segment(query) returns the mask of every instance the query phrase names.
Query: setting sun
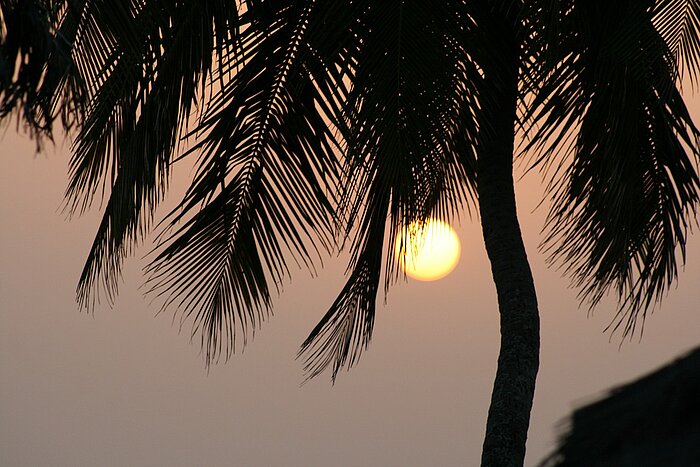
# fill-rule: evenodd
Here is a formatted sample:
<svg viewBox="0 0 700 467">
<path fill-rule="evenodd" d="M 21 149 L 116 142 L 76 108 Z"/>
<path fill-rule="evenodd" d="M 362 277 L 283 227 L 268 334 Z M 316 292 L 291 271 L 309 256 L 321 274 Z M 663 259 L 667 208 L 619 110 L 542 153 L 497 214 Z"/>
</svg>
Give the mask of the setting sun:
<svg viewBox="0 0 700 467">
<path fill-rule="evenodd" d="M 459 260 L 461 251 L 459 238 L 453 228 L 447 223 L 432 218 L 423 223 L 412 222 L 407 228 L 403 228 L 395 243 L 395 256 L 402 269 L 411 277 L 423 281 L 433 281 L 443 278 L 453 270 Z"/>
</svg>

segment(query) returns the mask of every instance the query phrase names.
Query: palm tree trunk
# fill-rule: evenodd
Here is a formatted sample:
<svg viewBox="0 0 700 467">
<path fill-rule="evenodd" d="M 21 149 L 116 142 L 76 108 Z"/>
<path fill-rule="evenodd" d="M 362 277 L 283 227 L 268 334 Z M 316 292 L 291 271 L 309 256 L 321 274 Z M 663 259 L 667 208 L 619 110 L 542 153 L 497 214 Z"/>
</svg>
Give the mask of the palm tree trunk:
<svg viewBox="0 0 700 467">
<path fill-rule="evenodd" d="M 497 32 L 504 52 L 512 58 L 508 67 L 486 71 L 486 80 L 493 81 L 489 95 L 493 105 L 485 106 L 486 116 L 491 125 L 482 138 L 477 167 L 478 196 L 484 240 L 497 292 L 500 316 L 501 340 L 498 364 L 489 411 L 482 454 L 482 466 L 522 466 L 539 362 L 539 317 L 534 283 L 525 250 L 517 217 L 513 179 L 514 130 L 517 104 L 518 50 L 514 23 L 506 24 Z"/>
</svg>

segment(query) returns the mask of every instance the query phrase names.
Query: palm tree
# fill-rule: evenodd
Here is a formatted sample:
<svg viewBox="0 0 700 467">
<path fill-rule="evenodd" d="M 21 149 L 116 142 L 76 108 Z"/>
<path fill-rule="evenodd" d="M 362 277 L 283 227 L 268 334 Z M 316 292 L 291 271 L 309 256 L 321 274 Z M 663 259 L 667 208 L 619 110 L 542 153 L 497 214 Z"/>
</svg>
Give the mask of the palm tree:
<svg viewBox="0 0 700 467">
<path fill-rule="evenodd" d="M 512 174 L 514 157 L 526 154 L 548 175 L 547 194 L 553 199 L 542 250 L 562 266 L 591 307 L 613 289 L 620 304 L 611 326 L 629 337 L 677 276 L 677 251 L 684 262 L 686 234 L 698 203 L 698 132 L 677 89 L 684 75 L 696 82 L 700 59 L 700 0 L 533 0 L 528 2 L 497 0 L 324 0 L 210 0 L 192 3 L 179 0 L 0 0 L 0 116 L 17 115 L 40 141 L 51 136 L 55 119 L 74 132 L 75 142 L 66 197 L 70 213 L 81 213 L 97 198 L 106 197 L 102 219 L 77 288 L 78 304 L 87 309 L 117 293 L 122 260 L 151 227 L 156 207 L 167 191 L 173 162 L 194 159 L 198 169 L 182 202 L 156 226 L 160 233 L 147 273 L 150 292 L 193 323 L 193 335 L 200 336 L 207 364 L 229 357 L 268 314 L 274 288 L 289 276 L 289 261 L 315 269 L 326 252 L 348 243 L 352 253 L 346 286 L 300 349 L 308 377 L 352 367 L 370 341 L 382 275 L 385 290 L 400 274 L 386 249 L 403 225 L 432 216 L 450 219 L 462 208 L 477 205 L 497 293 L 501 320 L 501 347 L 486 431 L 481 465 L 522 465 L 539 357 L 539 321 L 535 289 L 518 223 Z M 527 143 L 516 150 L 515 130 L 524 130 Z"/>
</svg>

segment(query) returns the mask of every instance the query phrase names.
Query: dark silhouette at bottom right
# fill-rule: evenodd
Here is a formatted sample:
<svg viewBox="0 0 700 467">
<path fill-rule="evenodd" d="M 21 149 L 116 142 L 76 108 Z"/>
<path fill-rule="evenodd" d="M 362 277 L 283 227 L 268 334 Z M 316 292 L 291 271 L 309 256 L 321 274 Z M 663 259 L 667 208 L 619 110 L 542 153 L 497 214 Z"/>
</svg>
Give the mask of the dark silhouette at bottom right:
<svg viewBox="0 0 700 467">
<path fill-rule="evenodd" d="M 570 418 L 561 423 L 557 449 L 540 463 L 538 467 L 646 467 L 650 466 L 677 467 L 700 467 L 700 346 L 669 364 L 633 382 L 612 389 L 605 397 L 575 410 Z"/>
</svg>

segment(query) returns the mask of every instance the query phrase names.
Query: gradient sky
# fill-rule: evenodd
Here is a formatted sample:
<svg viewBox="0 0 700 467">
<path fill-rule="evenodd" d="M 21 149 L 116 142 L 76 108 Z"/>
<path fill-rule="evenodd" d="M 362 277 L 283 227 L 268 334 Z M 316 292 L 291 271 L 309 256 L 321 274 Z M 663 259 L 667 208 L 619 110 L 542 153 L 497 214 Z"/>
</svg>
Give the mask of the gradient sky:
<svg viewBox="0 0 700 467">
<path fill-rule="evenodd" d="M 189 326 L 181 334 L 168 313 L 155 316 L 157 307 L 148 305 L 140 293 L 143 246 L 126 262 L 121 292 L 113 309 L 103 305 L 93 316 L 79 313 L 74 302 L 74 288 L 99 219 L 98 209 L 69 223 L 59 209 L 67 178 L 68 143 L 59 142 L 38 155 L 28 137 L 18 135 L 12 122 L 0 145 L 0 466 L 311 466 L 437 466 L 478 465 L 499 342 L 496 298 L 477 220 L 465 215 L 457 227 L 462 243 L 462 259 L 452 275 L 433 283 L 410 281 L 391 288 L 385 305 L 379 307 L 373 342 L 355 369 L 340 376 L 334 387 L 326 376 L 301 387 L 302 367 L 294 358 L 297 348 L 342 288 L 347 257 L 331 258 L 316 279 L 299 269 L 275 301 L 274 314 L 243 353 L 206 373 L 197 343 L 189 343 Z M 601 332 L 613 316 L 614 303 L 606 300 L 591 317 L 577 306 L 576 293 L 558 272 L 546 267 L 543 255 L 537 251 L 546 206 L 535 210 L 542 193 L 540 176 L 534 172 L 516 185 L 521 223 L 537 287 L 542 319 L 542 356 L 525 465 L 533 465 L 554 447 L 557 423 L 574 408 L 610 388 L 656 368 L 700 343 L 700 235 L 689 238 L 687 265 L 677 287 L 648 319 L 641 342 L 636 338 L 619 348 L 619 337 Z M 181 190 L 190 174 L 182 169 L 175 173 L 174 193 Z M 697 123 L 700 119 L 700 97 L 690 102 Z"/>
</svg>

